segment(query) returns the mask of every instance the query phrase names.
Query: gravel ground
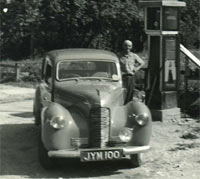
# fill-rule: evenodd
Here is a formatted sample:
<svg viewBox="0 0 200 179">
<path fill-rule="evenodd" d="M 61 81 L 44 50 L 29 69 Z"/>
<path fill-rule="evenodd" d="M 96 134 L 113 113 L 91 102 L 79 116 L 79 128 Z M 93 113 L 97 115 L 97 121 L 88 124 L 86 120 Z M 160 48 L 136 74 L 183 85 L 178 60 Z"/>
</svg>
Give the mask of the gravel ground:
<svg viewBox="0 0 200 179">
<path fill-rule="evenodd" d="M 90 178 L 101 179 L 105 178 L 118 179 L 169 179 L 199 179 L 200 173 L 200 119 L 194 119 L 183 116 L 182 118 L 175 121 L 153 122 L 153 132 L 151 142 L 151 150 L 143 155 L 143 165 L 138 168 L 129 168 L 127 161 L 92 163 L 81 163 L 77 161 L 73 161 L 69 164 L 61 160 L 58 169 L 50 171 L 44 170 L 39 164 L 37 156 L 37 146 L 38 128 L 34 126 L 33 121 L 32 109 L 33 101 L 34 89 L 17 87 L 4 85 L 0 84 L 0 134 L 1 138 L 0 149 L 0 178 L 4 179 L 51 178 L 55 178 L 59 179 L 66 178 Z"/>
</svg>

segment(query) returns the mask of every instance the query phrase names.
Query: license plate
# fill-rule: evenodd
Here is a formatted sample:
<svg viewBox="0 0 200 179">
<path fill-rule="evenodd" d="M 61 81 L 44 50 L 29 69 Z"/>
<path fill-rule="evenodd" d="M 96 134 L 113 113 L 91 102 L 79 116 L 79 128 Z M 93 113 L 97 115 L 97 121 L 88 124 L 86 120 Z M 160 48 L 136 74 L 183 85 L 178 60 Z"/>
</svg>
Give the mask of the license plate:
<svg viewBox="0 0 200 179">
<path fill-rule="evenodd" d="M 82 162 L 97 161 L 99 161 L 114 160 L 121 159 L 123 155 L 123 154 L 122 150 L 95 150 L 91 151 L 81 151 L 81 160 Z"/>
</svg>

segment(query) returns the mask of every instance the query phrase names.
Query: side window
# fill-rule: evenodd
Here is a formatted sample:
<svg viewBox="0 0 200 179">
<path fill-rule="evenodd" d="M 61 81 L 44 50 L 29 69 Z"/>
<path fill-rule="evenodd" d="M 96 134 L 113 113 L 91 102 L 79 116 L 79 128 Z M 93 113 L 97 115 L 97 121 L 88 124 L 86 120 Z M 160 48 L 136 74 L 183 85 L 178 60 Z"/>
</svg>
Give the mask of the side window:
<svg viewBox="0 0 200 179">
<path fill-rule="evenodd" d="M 46 67 L 45 80 L 45 81 L 48 85 L 51 81 L 52 79 L 52 66 L 49 64 L 47 64 Z"/>
<path fill-rule="evenodd" d="M 53 84 L 52 83 L 52 64 L 49 58 L 47 56 L 44 61 L 43 77 L 43 80 L 49 85 Z"/>
</svg>

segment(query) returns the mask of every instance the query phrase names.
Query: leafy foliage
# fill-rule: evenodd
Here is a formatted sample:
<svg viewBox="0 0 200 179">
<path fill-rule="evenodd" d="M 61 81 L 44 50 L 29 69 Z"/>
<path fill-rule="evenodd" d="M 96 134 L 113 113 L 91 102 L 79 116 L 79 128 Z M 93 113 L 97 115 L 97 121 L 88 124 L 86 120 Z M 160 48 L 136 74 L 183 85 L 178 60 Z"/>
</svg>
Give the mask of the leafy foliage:
<svg viewBox="0 0 200 179">
<path fill-rule="evenodd" d="M 141 36 L 144 36 L 142 19 L 136 4 L 137 0 L 113 0 L 105 1 L 101 0 L 97 1 L 93 0 L 31 0 L 28 1 L 24 0 L 15 0 L 8 4 L 2 0 L 1 2 L 1 40 L 0 42 L 1 46 L 2 58 L 9 57 L 17 59 L 25 57 L 31 54 L 32 55 L 48 50 L 60 48 L 87 47 L 119 50 L 119 45 L 126 37 L 136 42 L 141 49 Z M 8 7 L 8 12 L 4 14 L 3 9 Z"/>
<path fill-rule="evenodd" d="M 6 58 L 19 59 L 40 54 L 48 50 L 62 48 L 72 48 L 77 47 L 109 49 L 115 51 L 120 51 L 122 40 L 129 39 L 134 42 L 134 51 L 140 51 L 143 47 L 143 43 L 145 40 L 145 35 L 143 25 L 142 9 L 137 8 L 138 0 L 84 0 L 0 0 L 1 12 L 0 10 L 1 22 L 0 40 L 1 50 L 1 57 L 2 59 Z M 198 37 L 199 5 L 199 0 L 186 0 L 188 5 L 186 9 L 182 10 L 182 39 L 184 44 L 195 45 L 199 42 Z"/>
<path fill-rule="evenodd" d="M 61 0 L 57 1 L 53 0 L 43 3 L 42 13 L 44 16 L 43 27 L 40 29 L 45 29 L 44 33 L 49 42 L 50 47 L 49 45 L 48 49 L 58 48 L 81 47 L 105 48 L 112 49 L 117 47 L 118 41 L 121 37 L 133 37 L 133 35 L 130 36 L 132 29 L 130 27 L 137 23 L 135 26 L 135 31 L 142 31 L 141 24 L 139 20 L 139 11 L 135 3 L 131 0 L 122 1 L 120 0 L 111 0 L 106 2 L 102 1 L 98 1 L 90 0 L 92 1 L 80 0 Z M 135 38 L 139 36 L 135 36 Z"/>
<path fill-rule="evenodd" d="M 37 26 L 40 22 L 40 15 L 39 8 L 40 0 L 32 0 L 25 2 L 27 1 L 25 1 L 16 0 L 11 3 L 7 4 L 4 0 L 0 2 L 1 8 L 0 14 L 1 18 L 1 33 L 0 31 L 1 38 L 0 42 L 2 55 L 4 57 L 6 57 L 10 56 L 14 58 L 20 58 L 24 56 L 29 55 L 30 53 L 31 48 L 33 48 L 32 44 L 36 37 Z M 9 10 L 6 13 L 3 11 L 6 7 Z"/>
<path fill-rule="evenodd" d="M 200 8 L 200 1 L 198 0 L 185 0 L 186 4 L 186 8 L 183 8 L 181 12 L 181 28 L 180 26 L 182 37 L 182 43 L 187 47 L 194 47 L 199 48 L 200 46 Z"/>
</svg>

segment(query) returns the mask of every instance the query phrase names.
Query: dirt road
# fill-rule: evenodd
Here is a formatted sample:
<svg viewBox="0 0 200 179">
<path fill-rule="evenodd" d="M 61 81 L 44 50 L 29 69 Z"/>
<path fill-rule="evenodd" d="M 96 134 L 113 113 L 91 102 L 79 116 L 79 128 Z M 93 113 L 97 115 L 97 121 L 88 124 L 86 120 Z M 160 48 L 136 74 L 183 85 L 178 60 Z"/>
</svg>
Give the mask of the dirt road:
<svg viewBox="0 0 200 179">
<path fill-rule="evenodd" d="M 51 171 L 44 170 L 39 164 L 37 156 L 37 140 L 38 130 L 33 123 L 32 107 L 33 99 L 32 101 L 34 89 L 19 88 L 11 86 L 0 85 L 0 134 L 1 138 L 0 149 L 0 178 L 4 179 L 39 178 L 55 178 L 59 179 L 64 178 L 97 178 L 101 179 L 105 178 L 118 179 L 147 179 L 199 179 L 200 173 L 200 119 L 182 118 L 175 121 L 154 122 L 151 144 L 152 149 L 143 155 L 143 159 L 144 163 L 142 167 L 136 168 L 129 168 L 127 161 L 95 163 L 80 163 L 77 161 L 73 161 L 69 164 L 64 161 L 61 161 L 58 169 Z"/>
</svg>

